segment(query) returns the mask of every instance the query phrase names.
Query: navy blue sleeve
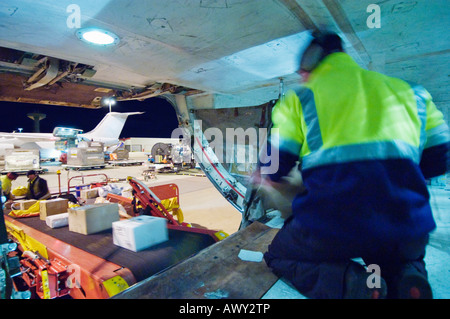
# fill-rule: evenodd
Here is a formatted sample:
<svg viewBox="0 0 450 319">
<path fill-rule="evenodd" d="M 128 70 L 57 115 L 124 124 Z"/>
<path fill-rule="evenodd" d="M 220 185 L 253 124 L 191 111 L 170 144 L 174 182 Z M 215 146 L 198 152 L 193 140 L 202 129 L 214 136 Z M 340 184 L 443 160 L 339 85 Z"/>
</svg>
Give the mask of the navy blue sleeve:
<svg viewBox="0 0 450 319">
<path fill-rule="evenodd" d="M 434 177 L 445 174 L 450 168 L 450 143 L 446 143 L 424 149 L 422 155 L 420 164 L 420 168 L 423 174 L 426 179 Z"/>
<path fill-rule="evenodd" d="M 299 159 L 298 155 L 295 155 L 290 152 L 285 151 L 277 149 L 278 154 L 272 154 L 272 147 L 269 141 L 267 144 L 267 155 L 271 160 L 266 163 L 260 163 L 260 167 L 268 166 L 276 164 L 278 158 L 278 168 L 275 173 L 264 175 L 274 182 L 278 182 L 283 176 L 287 176 L 298 160 Z M 274 158 L 276 155 L 277 159 Z"/>
</svg>

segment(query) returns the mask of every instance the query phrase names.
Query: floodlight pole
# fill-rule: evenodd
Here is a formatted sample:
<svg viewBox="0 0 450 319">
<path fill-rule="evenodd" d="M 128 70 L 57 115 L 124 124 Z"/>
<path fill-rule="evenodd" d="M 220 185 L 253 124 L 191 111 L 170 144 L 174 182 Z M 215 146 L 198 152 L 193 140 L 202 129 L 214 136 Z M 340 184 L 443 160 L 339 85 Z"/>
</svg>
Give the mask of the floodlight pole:
<svg viewBox="0 0 450 319">
<path fill-rule="evenodd" d="M 109 107 L 109 111 L 111 114 L 112 110 L 112 105 L 115 105 L 116 103 L 116 99 L 115 101 L 114 97 L 108 97 L 106 101 L 104 102 L 107 102 Z"/>
</svg>

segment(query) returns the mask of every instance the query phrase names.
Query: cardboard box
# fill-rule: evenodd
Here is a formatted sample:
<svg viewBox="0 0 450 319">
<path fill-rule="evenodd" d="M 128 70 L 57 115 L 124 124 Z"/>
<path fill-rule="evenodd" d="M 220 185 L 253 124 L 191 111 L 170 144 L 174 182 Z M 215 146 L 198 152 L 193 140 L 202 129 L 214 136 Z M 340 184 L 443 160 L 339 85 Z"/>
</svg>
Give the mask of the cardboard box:
<svg viewBox="0 0 450 319">
<path fill-rule="evenodd" d="M 68 210 L 68 199 L 62 198 L 58 198 L 56 199 L 44 200 L 40 201 L 39 206 L 40 204 L 40 218 L 41 220 L 45 220 L 47 216 L 49 216 L 57 214 L 66 213 Z"/>
<path fill-rule="evenodd" d="M 37 200 L 32 199 L 34 200 L 19 200 L 14 202 L 19 204 L 19 208 L 17 209 L 24 210 L 28 210 L 31 206 L 37 202 Z"/>
<path fill-rule="evenodd" d="M 46 217 L 46 223 L 48 227 L 53 228 L 57 228 L 64 227 L 68 225 L 68 216 L 69 216 L 68 212 L 60 214 L 54 215 L 53 215 Z"/>
<path fill-rule="evenodd" d="M 163 218 L 144 215 L 113 223 L 113 243 L 116 245 L 136 252 L 150 247 L 168 240 L 167 220 Z"/>
<path fill-rule="evenodd" d="M 95 188 L 91 189 L 84 189 L 80 191 L 80 198 L 85 199 L 89 199 L 98 197 L 98 188 Z"/>
<path fill-rule="evenodd" d="M 69 209 L 69 231 L 75 232 L 87 235 L 95 233 L 112 228 L 112 223 L 119 220 L 119 207 L 117 203 L 98 203 L 100 204 L 95 204 L 77 207 Z"/>
</svg>

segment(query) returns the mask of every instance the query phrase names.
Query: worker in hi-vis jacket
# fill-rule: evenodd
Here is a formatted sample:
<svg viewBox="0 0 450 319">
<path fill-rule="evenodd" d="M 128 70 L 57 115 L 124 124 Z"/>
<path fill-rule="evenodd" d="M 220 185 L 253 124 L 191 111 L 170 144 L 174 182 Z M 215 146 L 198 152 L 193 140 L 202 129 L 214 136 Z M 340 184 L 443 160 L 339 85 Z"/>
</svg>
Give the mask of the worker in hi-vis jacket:
<svg viewBox="0 0 450 319">
<path fill-rule="evenodd" d="M 19 177 L 18 173 L 14 172 L 9 172 L 5 175 L 2 175 L 0 178 L 1 185 L 3 196 L 5 196 L 5 197 L 7 201 L 11 201 L 14 199 L 14 195 L 12 193 L 12 181 L 14 181 Z"/>
<path fill-rule="evenodd" d="M 262 175 L 262 184 L 267 190 L 283 184 L 283 177 L 299 162 L 305 191 L 294 196 L 291 213 L 269 247 L 264 259 L 274 273 L 287 279 L 304 295 L 311 298 L 432 298 L 432 291 L 427 279 L 424 256 L 429 234 L 436 226 L 430 207 L 426 179 L 443 174 L 448 170 L 449 130 L 441 112 L 435 106 L 430 95 L 422 86 L 360 68 L 343 49 L 340 37 L 332 32 L 317 33 L 302 56 L 299 70 L 305 85 L 298 91 L 289 90 L 274 106 L 272 114 L 273 125 L 268 147 L 277 147 L 279 152 L 279 168 L 277 173 Z"/>
</svg>

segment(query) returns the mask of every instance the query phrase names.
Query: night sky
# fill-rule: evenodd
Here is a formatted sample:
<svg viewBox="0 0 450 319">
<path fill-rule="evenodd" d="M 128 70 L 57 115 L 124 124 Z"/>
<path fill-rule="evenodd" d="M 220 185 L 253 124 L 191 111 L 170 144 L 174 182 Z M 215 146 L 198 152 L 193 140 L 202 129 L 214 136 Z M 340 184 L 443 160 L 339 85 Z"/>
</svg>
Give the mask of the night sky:
<svg viewBox="0 0 450 319">
<path fill-rule="evenodd" d="M 81 129 L 85 132 L 92 130 L 110 110 L 107 106 L 100 109 L 92 109 L 47 105 L 28 104 L 13 102 L 0 102 L 0 110 L 2 111 L 0 129 L 1 132 L 11 132 L 19 128 L 23 128 L 23 132 L 33 132 L 34 128 L 34 121 L 28 118 L 27 113 L 37 112 L 46 114 L 46 118 L 40 121 L 40 133 L 52 133 L 55 126 L 67 127 Z M 145 114 L 129 116 L 121 133 L 121 138 L 138 137 L 147 137 L 170 138 L 172 132 L 178 125 L 176 113 L 171 104 L 162 98 L 153 98 L 143 101 L 135 101 L 119 102 L 111 108 L 113 112 L 145 112 Z"/>
</svg>

